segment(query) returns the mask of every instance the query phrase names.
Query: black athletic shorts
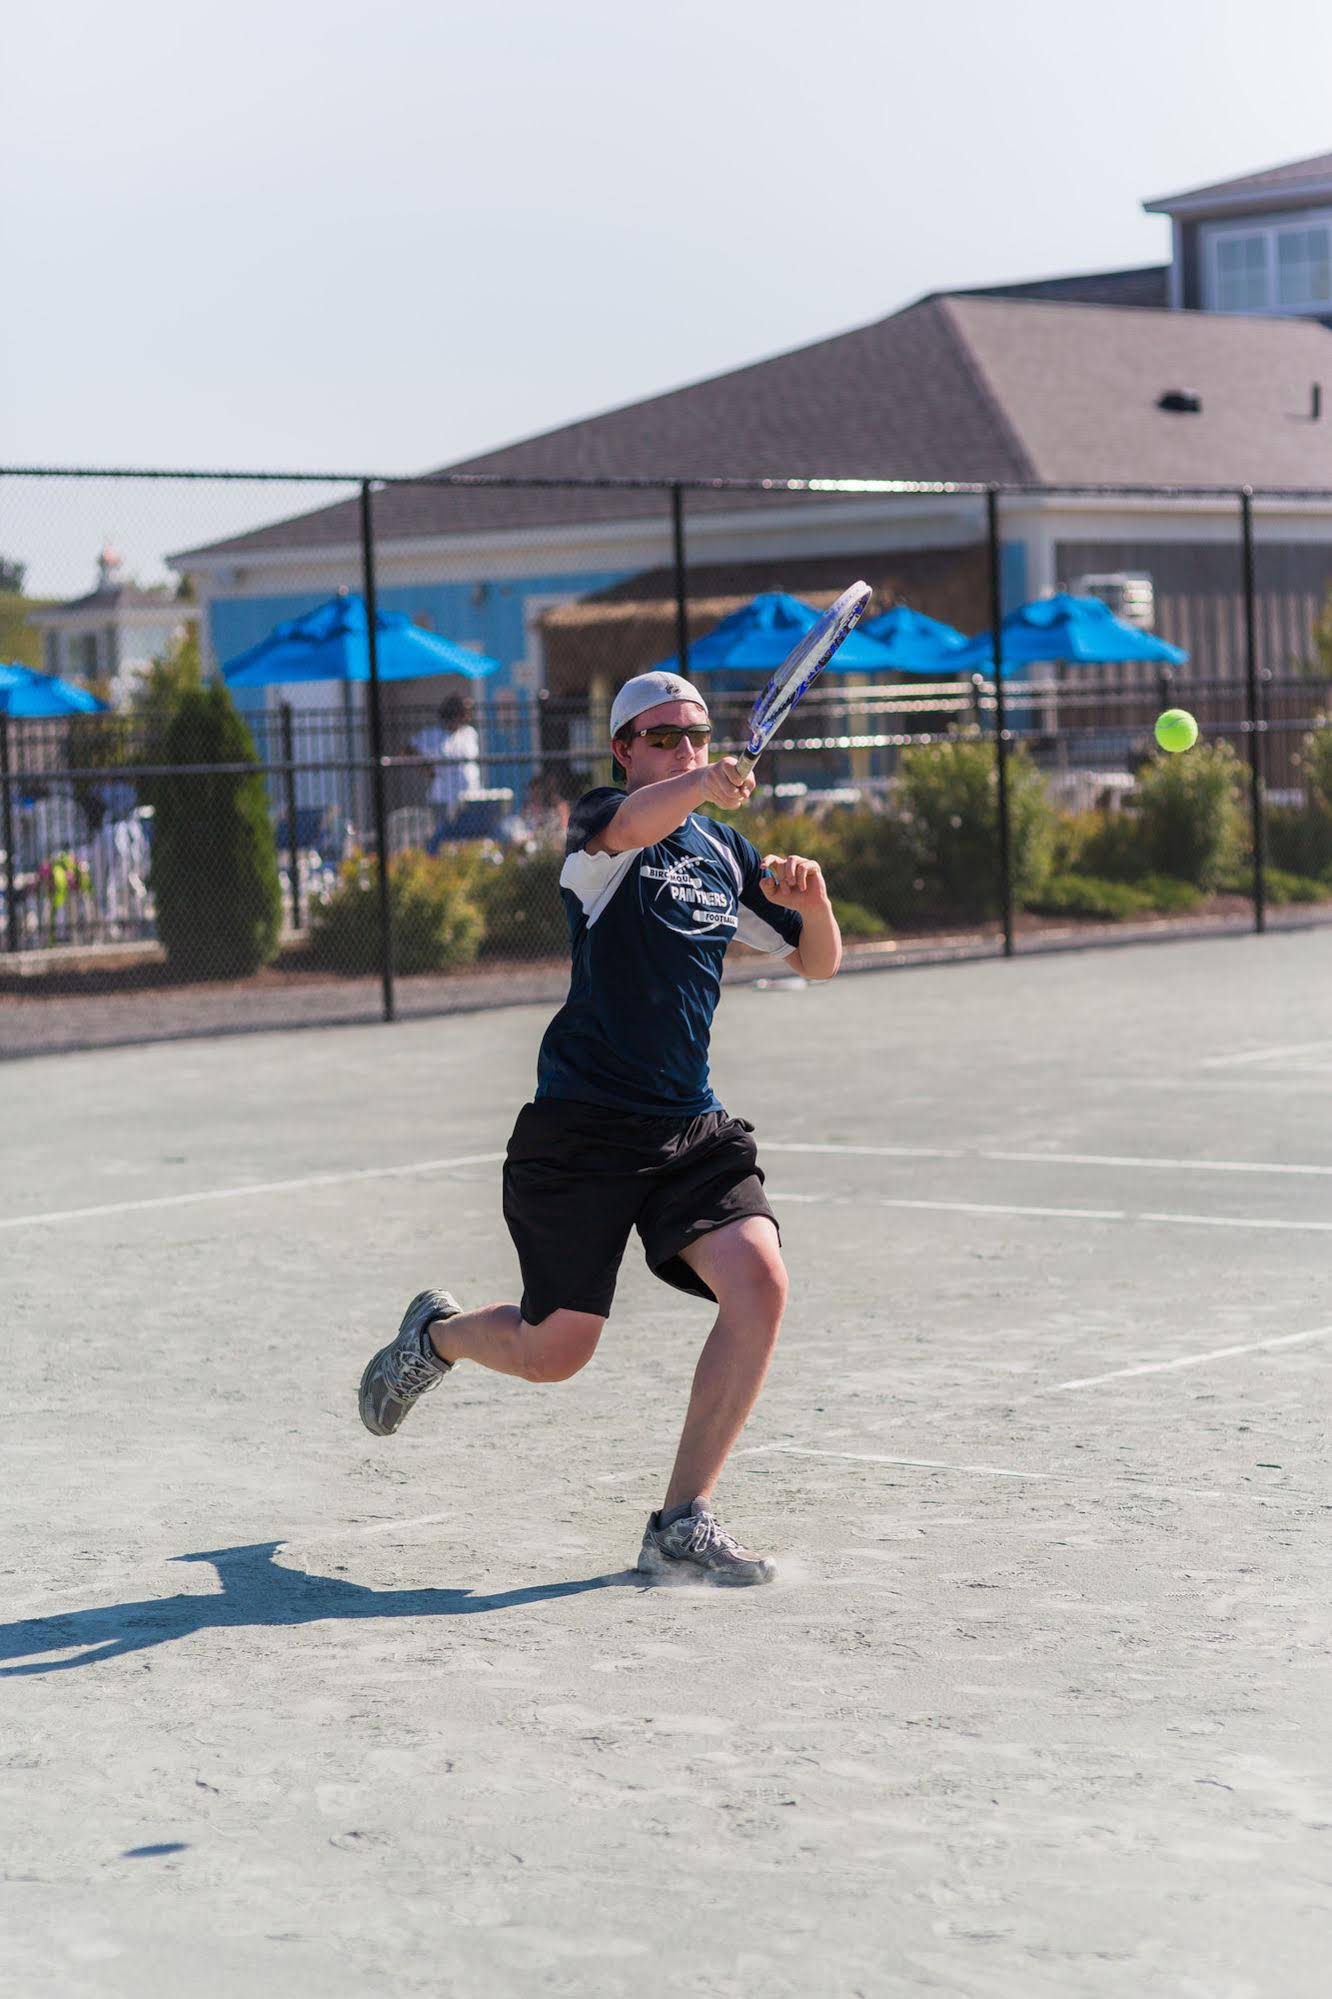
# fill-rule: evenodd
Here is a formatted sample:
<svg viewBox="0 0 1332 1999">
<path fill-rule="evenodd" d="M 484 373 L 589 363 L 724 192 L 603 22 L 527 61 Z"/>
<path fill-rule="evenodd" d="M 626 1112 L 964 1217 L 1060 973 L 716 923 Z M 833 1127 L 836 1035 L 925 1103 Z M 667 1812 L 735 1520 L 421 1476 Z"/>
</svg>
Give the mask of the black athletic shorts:
<svg viewBox="0 0 1332 1999">
<path fill-rule="evenodd" d="M 524 1287 L 521 1309 L 524 1320 L 535 1325 L 560 1308 L 608 1317 L 630 1229 L 637 1227 L 650 1270 L 673 1287 L 710 1300 L 714 1295 L 678 1253 L 694 1239 L 746 1216 L 776 1219 L 763 1191 L 752 1125 L 719 1111 L 684 1120 L 631 1114 L 561 1098 L 543 1098 L 523 1106 L 509 1141 L 503 1175 L 503 1214 L 519 1255 Z"/>
</svg>

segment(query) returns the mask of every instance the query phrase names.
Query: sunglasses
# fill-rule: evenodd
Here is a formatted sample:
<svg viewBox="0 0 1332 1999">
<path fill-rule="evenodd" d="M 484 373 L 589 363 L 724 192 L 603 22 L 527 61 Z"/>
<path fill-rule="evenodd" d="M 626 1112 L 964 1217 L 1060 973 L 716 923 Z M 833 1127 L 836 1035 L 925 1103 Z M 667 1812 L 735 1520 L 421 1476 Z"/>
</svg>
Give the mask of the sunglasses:
<svg viewBox="0 0 1332 1999">
<path fill-rule="evenodd" d="M 682 726 L 668 725 L 643 728 L 631 732 L 631 740 L 642 737 L 652 749 L 674 750 L 686 735 L 694 748 L 704 747 L 712 737 L 712 724 Z"/>
</svg>

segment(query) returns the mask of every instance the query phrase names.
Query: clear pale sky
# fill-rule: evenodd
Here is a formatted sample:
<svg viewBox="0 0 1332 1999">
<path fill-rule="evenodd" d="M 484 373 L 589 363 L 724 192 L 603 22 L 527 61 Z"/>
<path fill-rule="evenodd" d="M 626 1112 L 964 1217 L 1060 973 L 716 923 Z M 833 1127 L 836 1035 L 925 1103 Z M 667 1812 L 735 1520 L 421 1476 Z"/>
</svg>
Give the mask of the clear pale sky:
<svg viewBox="0 0 1332 1999">
<path fill-rule="evenodd" d="M 5 306 L 0 318 L 0 458 L 10 464 L 424 469 L 870 321 L 936 288 L 1166 260 L 1168 225 L 1141 212 L 1141 199 L 1332 148 L 1332 17 L 1298 0 L 1023 0 L 1006 8 L 985 0 L 817 0 L 559 0 L 238 1 L 207 11 L 167 0 L 67 1 L 7 21 L 1 129 Z M 0 481 L 0 552 L 29 562 L 29 588 L 70 593 L 89 586 L 97 545 L 110 532 L 146 581 L 168 547 L 296 508 L 291 495 L 22 491 Z"/>
</svg>

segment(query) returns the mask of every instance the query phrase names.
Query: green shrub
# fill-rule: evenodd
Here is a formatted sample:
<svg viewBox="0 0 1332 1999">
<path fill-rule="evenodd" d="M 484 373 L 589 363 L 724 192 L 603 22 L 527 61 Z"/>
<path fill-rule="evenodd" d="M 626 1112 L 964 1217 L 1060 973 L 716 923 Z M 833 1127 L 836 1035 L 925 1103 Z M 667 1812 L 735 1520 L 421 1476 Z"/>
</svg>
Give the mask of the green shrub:
<svg viewBox="0 0 1332 1999">
<path fill-rule="evenodd" d="M 824 866 L 832 895 L 858 905 L 879 919 L 879 929 L 904 924 L 920 914 L 925 900 L 926 880 L 922 859 L 913 829 L 896 813 L 858 810 L 841 814 L 825 823 L 837 833 L 840 851 Z"/>
<path fill-rule="evenodd" d="M 1247 831 L 1239 797 L 1240 767 L 1232 750 L 1224 745 L 1196 749 L 1185 755 L 1155 758 L 1140 772 L 1135 797 L 1136 813 L 1141 825 L 1144 852 L 1151 871 L 1210 889 L 1223 878 L 1242 852 Z"/>
<path fill-rule="evenodd" d="M 1121 809 L 1111 812 L 1090 811 L 1059 815 L 1054 834 L 1054 872 L 1071 873 L 1114 882 L 1133 883 L 1150 871 L 1143 824 L 1134 811 Z"/>
<path fill-rule="evenodd" d="M 565 856 L 557 851 L 539 850 L 529 855 L 513 850 L 480 865 L 474 879 L 473 893 L 484 920 L 484 951 L 508 957 L 536 959 L 567 955 L 570 943 L 568 922 L 558 883 Z"/>
<path fill-rule="evenodd" d="M 978 738 L 957 736 L 945 742 L 908 748 L 901 756 L 899 787 L 904 817 L 916 839 L 922 863 L 948 903 L 965 912 L 991 913 L 999 906 L 997 774 L 994 745 Z M 1037 891 L 1050 872 L 1054 839 L 1054 812 L 1040 774 L 1024 749 L 1018 747 L 1008 758 L 1010 859 L 1015 897 L 1020 901 Z"/>
<path fill-rule="evenodd" d="M 1320 879 L 1267 864 L 1264 870 L 1265 901 L 1273 905 L 1304 904 L 1320 902 L 1332 898 L 1332 879 Z M 1232 892 L 1248 896 L 1252 894 L 1252 873 L 1248 870 L 1236 870 L 1227 880 L 1226 887 Z"/>
<path fill-rule="evenodd" d="M 1321 715 L 1315 719 L 1315 727 L 1303 740 L 1297 761 L 1304 774 L 1309 808 L 1332 822 L 1332 717 Z"/>
<path fill-rule="evenodd" d="M 838 812 L 817 820 L 804 813 L 784 813 L 765 808 L 732 812 L 706 807 L 705 815 L 734 826 L 760 853 L 797 854 L 818 863 L 827 875 L 843 852 L 842 828 L 851 814 Z"/>
<path fill-rule="evenodd" d="M 1053 876 L 1038 890 L 1024 898 L 1024 907 L 1037 914 L 1072 915 L 1115 921 L 1146 913 L 1153 908 L 1151 898 L 1140 889 L 1124 882 L 1069 873 Z"/>
<path fill-rule="evenodd" d="M 920 910 L 925 883 L 920 853 L 912 831 L 898 814 L 863 808 L 838 809 L 819 819 L 800 813 L 784 814 L 766 810 L 737 813 L 714 812 L 710 815 L 734 825 L 762 853 L 796 854 L 819 863 L 833 898 L 857 904 L 880 919 L 876 932 L 907 921 Z"/>
<path fill-rule="evenodd" d="M 444 855 L 431 859 L 418 849 L 406 849 L 390 861 L 389 892 L 394 971 L 404 974 L 450 970 L 476 960 L 484 928 L 483 917 L 469 891 L 476 874 L 473 858 Z M 356 854 L 342 864 L 334 890 L 311 912 L 311 948 L 316 961 L 344 974 L 374 971 L 381 958 L 380 906 L 376 866 L 371 858 Z"/>
<path fill-rule="evenodd" d="M 1332 894 L 1332 883 L 1269 866 L 1264 870 L 1265 899 L 1274 904 L 1309 904 L 1327 900 Z"/>
<path fill-rule="evenodd" d="M 1157 874 L 1146 874 L 1133 886 L 1146 897 L 1151 908 L 1162 914 L 1183 914 L 1198 909 L 1205 900 L 1204 892 L 1192 884 L 1173 877 Z"/>
<path fill-rule="evenodd" d="M 191 976 L 245 977 L 276 956 L 281 926 L 281 891 L 267 794 L 250 735 L 223 682 L 185 687 L 161 735 L 160 759 L 165 763 L 242 764 L 256 768 L 213 775 L 195 773 L 156 778 L 146 786 L 155 809 L 151 874 L 157 933 L 172 968 Z"/>
<path fill-rule="evenodd" d="M 1332 866 L 1332 817 L 1318 809 L 1269 806 L 1266 814 L 1267 854 L 1271 864 L 1292 874 L 1313 877 L 1323 876 Z"/>
<path fill-rule="evenodd" d="M 856 902 L 843 900 L 836 897 L 832 899 L 833 912 L 844 940 L 871 939 L 882 937 L 887 926 L 882 917 L 872 910 Z"/>
</svg>

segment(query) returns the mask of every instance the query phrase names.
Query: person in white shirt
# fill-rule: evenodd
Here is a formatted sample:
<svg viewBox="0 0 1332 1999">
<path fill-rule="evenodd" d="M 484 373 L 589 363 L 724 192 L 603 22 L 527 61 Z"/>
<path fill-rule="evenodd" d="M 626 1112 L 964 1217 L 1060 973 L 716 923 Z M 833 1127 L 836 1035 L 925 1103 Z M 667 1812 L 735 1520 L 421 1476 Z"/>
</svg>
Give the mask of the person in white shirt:
<svg viewBox="0 0 1332 1999">
<path fill-rule="evenodd" d="M 438 725 L 419 732 L 412 740 L 412 748 L 436 766 L 426 802 L 435 809 L 436 827 L 427 851 L 435 853 L 447 835 L 464 796 L 481 788 L 479 736 L 471 718 L 471 708 L 465 697 L 456 694 L 448 696 L 440 706 Z"/>
</svg>

